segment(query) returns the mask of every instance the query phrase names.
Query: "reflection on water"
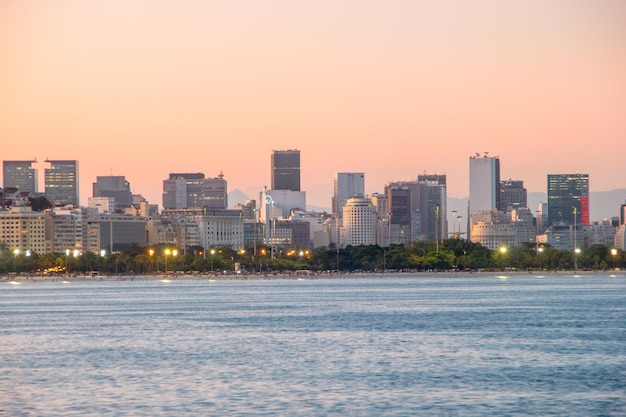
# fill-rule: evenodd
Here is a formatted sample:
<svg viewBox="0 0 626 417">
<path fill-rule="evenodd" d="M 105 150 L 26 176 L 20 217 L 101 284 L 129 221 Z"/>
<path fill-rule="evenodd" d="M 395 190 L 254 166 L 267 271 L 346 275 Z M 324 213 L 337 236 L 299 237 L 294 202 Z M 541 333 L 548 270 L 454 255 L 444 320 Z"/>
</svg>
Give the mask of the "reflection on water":
<svg viewBox="0 0 626 417">
<path fill-rule="evenodd" d="M 437 279 L 413 277 L 375 279 L 239 281 L 150 281 L 118 282 L 26 283 L 0 286 L 0 414 L 15 416 L 93 415 L 358 415 L 617 415 L 626 411 L 626 296 L 623 276 L 551 277 L 504 275 L 495 279 L 482 277 Z"/>
</svg>

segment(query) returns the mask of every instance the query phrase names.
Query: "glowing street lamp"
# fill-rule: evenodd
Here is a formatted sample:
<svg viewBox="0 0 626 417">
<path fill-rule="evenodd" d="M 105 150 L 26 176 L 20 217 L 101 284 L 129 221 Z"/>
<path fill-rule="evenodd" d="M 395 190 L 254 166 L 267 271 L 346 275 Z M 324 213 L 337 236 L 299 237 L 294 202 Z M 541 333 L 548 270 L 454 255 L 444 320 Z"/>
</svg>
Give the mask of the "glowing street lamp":
<svg viewBox="0 0 626 417">
<path fill-rule="evenodd" d="M 152 273 L 153 271 L 153 257 L 155 252 L 152 248 L 148 250 L 149 257 L 150 269 Z"/>
<path fill-rule="evenodd" d="M 170 250 L 169 247 L 167 250 L 166 248 L 164 252 L 165 256 L 165 271 L 167 274 L 167 268 L 168 256 L 171 255 L 175 257 L 178 253 L 177 249 Z"/>
<path fill-rule="evenodd" d="M 613 269 L 616 270 L 616 261 L 618 253 L 618 251 L 616 248 L 612 248 L 610 251 L 611 254 L 613 258 L 613 265 L 614 263 Z"/>
<path fill-rule="evenodd" d="M 498 252 L 499 251 L 502 256 L 503 254 L 503 259 L 504 259 L 504 255 L 506 254 L 508 249 L 507 248 L 506 246 L 501 246 L 498 248 Z M 503 262 L 504 265 L 504 260 Z"/>
<path fill-rule="evenodd" d="M 539 266 L 540 272 L 542 269 L 542 253 L 544 250 L 544 248 L 542 247 L 538 247 L 537 249 L 539 261 Z"/>
<path fill-rule="evenodd" d="M 169 255 L 173 252 L 169 249 L 165 249 L 164 251 L 165 259 L 165 273 L 167 273 L 167 267 L 168 259 Z"/>
<path fill-rule="evenodd" d="M 577 271 L 577 260 L 578 256 L 581 252 L 581 249 L 579 248 L 575 248 L 574 251 L 574 271 Z"/>
<path fill-rule="evenodd" d="M 211 271 L 213 271 L 214 263 L 213 265 L 213 260 L 215 252 L 215 249 L 211 249 L 210 251 L 211 267 Z"/>
</svg>

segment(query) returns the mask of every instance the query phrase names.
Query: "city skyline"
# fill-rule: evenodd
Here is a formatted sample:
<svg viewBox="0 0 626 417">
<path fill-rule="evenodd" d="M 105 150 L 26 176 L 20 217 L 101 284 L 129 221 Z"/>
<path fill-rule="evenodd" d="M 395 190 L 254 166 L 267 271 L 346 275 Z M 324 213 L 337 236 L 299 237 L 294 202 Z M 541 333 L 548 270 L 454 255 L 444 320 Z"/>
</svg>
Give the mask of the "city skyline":
<svg viewBox="0 0 626 417">
<path fill-rule="evenodd" d="M 170 172 L 204 172 L 211 177 L 223 173 L 230 191 L 239 189 L 252 199 L 272 181 L 268 161 L 272 150 L 301 150 L 301 187 L 310 205 L 330 207 L 333 193 L 333 177 L 336 172 L 365 172 L 365 193 L 382 192 L 386 182 L 412 180 L 421 174 L 446 174 L 448 197 L 461 198 L 469 196 L 468 155 L 486 152 L 501 159 L 501 179 L 523 180 L 528 192 L 546 192 L 546 175 L 583 172 L 589 174 L 591 192 L 624 188 L 624 110 L 626 102 L 626 3 L 573 1 L 454 2 L 436 3 L 401 1 L 391 4 L 346 1 L 340 4 L 273 2 L 240 6 L 226 2 L 79 2 L 44 3 L 26 0 L 0 3 L 0 50 L 7 64 L 0 80 L 0 110 L 6 115 L 0 122 L 3 160 L 67 159 L 80 161 L 81 204 L 85 202 L 96 176 L 124 175 L 134 191 L 161 206 L 162 182 Z"/>
<path fill-rule="evenodd" d="M 163 210 L 163 197 L 164 189 L 163 181 L 171 177 L 173 173 L 168 173 L 166 178 L 154 180 L 160 188 L 156 199 L 152 199 L 150 195 L 134 186 L 133 181 L 123 174 L 117 175 L 98 175 L 92 179 L 83 178 L 79 169 L 80 206 L 87 206 L 87 202 L 90 197 L 94 197 L 93 187 L 98 180 L 98 177 L 124 178 L 130 187 L 130 193 L 140 195 L 147 199 L 150 204 L 156 204 Z M 37 178 L 38 193 L 45 193 L 45 169 L 50 165 L 49 161 L 44 161 L 35 158 L 24 161 L 32 164 L 32 168 L 37 171 Z M 332 212 L 332 198 L 333 180 L 329 186 L 328 203 L 322 200 L 320 205 L 315 202 L 310 202 L 309 195 L 306 189 L 301 190 L 306 194 L 307 206 L 323 208 L 329 212 Z M 550 176 L 557 176 L 584 175 L 578 172 L 576 173 L 555 173 L 545 174 L 545 189 L 541 190 L 528 190 L 529 193 L 540 193 L 545 195 L 547 202 L 548 192 L 548 184 Z M 364 195 L 371 195 L 375 193 L 384 193 L 386 186 L 397 183 L 398 181 L 389 181 L 377 187 L 365 187 L 366 191 Z M 245 194 L 244 190 L 239 187 L 232 185 L 224 175 L 224 180 L 228 183 L 227 188 L 227 194 L 238 191 Z M 259 194 L 264 190 L 259 190 L 250 195 L 246 194 L 246 197 L 252 200 L 258 200 Z M 469 203 L 469 194 L 463 197 L 452 196 L 447 191 L 447 197 L 459 200 L 467 200 Z M 403 180 L 399 180 L 399 182 L 416 181 L 420 177 L 424 177 L 424 174 L 420 174 L 413 178 Z M 21 163 L 25 160 L 7 160 L 2 162 L 12 163 L 16 162 Z M 626 190 L 626 186 L 614 190 L 605 190 L 607 191 L 617 191 Z M 603 192 L 604 190 L 594 190 L 590 187 L 589 192 Z M 232 208 L 237 201 L 229 202 L 228 206 Z M 0 185 L 4 185 L 4 175 L 0 179 Z M 81 170 L 84 165 L 80 161 L 76 161 L 77 165 L 80 164 Z M 521 181 L 525 184 L 524 178 L 520 179 L 513 179 L 513 181 Z M 437 176 L 446 174 L 431 174 L 425 176 Z M 589 178 L 589 183 L 594 183 L 593 178 Z M 500 180 L 507 183 L 510 179 L 502 179 Z M 222 178 L 221 172 L 215 179 Z M 367 191 L 368 188 L 374 188 L 374 191 Z M 469 159 L 475 158 L 475 155 L 471 155 Z M 595 217 L 590 220 L 601 220 Z M 479 159 L 485 159 L 482 154 Z M 335 177 L 341 173 L 334 173 Z"/>
</svg>

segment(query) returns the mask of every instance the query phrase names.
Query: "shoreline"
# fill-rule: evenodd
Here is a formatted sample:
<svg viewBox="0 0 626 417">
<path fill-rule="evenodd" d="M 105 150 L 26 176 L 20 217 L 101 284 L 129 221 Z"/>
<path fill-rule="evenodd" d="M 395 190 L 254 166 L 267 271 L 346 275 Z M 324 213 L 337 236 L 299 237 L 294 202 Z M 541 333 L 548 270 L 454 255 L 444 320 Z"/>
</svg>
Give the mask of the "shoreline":
<svg viewBox="0 0 626 417">
<path fill-rule="evenodd" d="M 220 275 L 216 274 L 179 274 L 157 275 L 146 274 L 126 275 L 107 275 L 89 276 L 85 275 L 65 276 L 48 276 L 2 275 L 0 280 L 6 283 L 25 283 L 54 282 L 67 283 L 74 282 L 149 281 L 162 281 L 166 282 L 179 281 L 246 281 L 269 280 L 316 280 L 321 279 L 396 278 L 408 277 L 425 278 L 455 278 L 498 277 L 502 278 L 529 277 L 545 278 L 552 277 L 583 277 L 612 275 L 626 277 L 626 270 L 582 271 L 564 270 L 566 271 L 463 271 L 389 272 L 349 272 L 345 273 L 327 272 L 316 273 L 312 272 L 273 273 L 269 274 L 243 274 L 239 275 L 233 274 Z"/>
</svg>

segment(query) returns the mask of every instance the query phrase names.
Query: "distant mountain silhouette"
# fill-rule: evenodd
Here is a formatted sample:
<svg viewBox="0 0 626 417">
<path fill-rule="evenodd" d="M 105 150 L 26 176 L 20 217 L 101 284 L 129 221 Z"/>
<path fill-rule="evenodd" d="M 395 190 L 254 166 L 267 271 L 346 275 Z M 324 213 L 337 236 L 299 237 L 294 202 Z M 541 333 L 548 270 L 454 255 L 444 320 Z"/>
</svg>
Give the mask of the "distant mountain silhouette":
<svg viewBox="0 0 626 417">
<path fill-rule="evenodd" d="M 233 208 L 238 204 L 243 204 L 246 200 L 250 200 L 249 199 L 245 193 L 238 189 L 236 189 L 228 193 L 228 207 L 232 209 Z"/>
<path fill-rule="evenodd" d="M 311 205 L 307 205 L 307 211 L 322 213 L 326 212 L 327 213 L 331 213 L 332 211 L 330 207 L 326 207 Z"/>
</svg>

